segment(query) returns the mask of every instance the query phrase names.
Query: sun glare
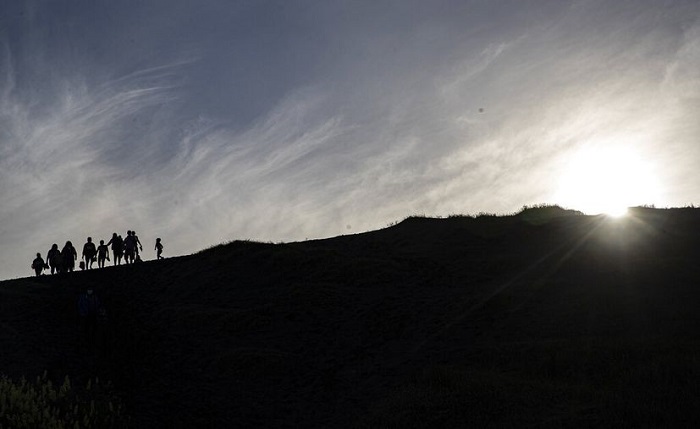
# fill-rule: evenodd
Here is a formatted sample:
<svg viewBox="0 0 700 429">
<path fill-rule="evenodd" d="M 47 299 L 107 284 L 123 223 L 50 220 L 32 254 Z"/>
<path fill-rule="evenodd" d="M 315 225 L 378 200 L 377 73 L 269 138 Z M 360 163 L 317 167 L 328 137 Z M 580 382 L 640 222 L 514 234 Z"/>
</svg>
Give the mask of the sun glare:
<svg viewBox="0 0 700 429">
<path fill-rule="evenodd" d="M 616 217 L 625 216 L 628 207 L 645 204 L 658 204 L 660 195 L 658 184 L 651 165 L 640 157 L 638 153 L 628 147 L 598 147 L 581 150 L 574 155 L 559 182 L 559 188 L 555 197 L 559 204 L 580 210 L 587 214 L 605 214 Z"/>
</svg>

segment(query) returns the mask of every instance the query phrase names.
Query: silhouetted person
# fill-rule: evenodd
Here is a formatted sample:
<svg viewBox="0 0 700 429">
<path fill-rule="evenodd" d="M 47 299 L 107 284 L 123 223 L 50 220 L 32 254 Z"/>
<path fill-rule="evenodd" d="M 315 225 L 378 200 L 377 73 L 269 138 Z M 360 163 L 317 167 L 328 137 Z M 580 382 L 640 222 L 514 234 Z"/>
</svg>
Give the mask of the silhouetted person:
<svg viewBox="0 0 700 429">
<path fill-rule="evenodd" d="M 64 247 L 61 251 L 61 272 L 73 272 L 75 267 L 75 262 L 77 259 L 77 252 L 70 241 L 67 241 Z"/>
<path fill-rule="evenodd" d="M 123 252 L 123 241 L 119 235 L 115 232 L 110 240 L 107 244 L 107 246 L 111 245 L 112 250 L 114 259 L 113 265 L 120 265 Z"/>
<path fill-rule="evenodd" d="M 92 269 L 92 264 L 95 262 L 97 251 L 95 244 L 92 242 L 92 238 L 88 237 L 86 242 L 83 247 L 82 256 L 81 254 L 81 259 L 84 259 L 85 264 L 85 268 Z"/>
<path fill-rule="evenodd" d="M 153 249 L 157 251 L 157 259 L 163 259 L 162 254 L 163 249 L 163 245 L 161 241 L 161 238 L 157 238 L 156 241 L 155 245 L 155 249 Z"/>
<path fill-rule="evenodd" d="M 51 270 L 51 274 L 61 271 L 61 253 L 59 249 L 57 244 L 53 244 L 51 248 L 47 253 L 46 259 L 49 265 Z"/>
<path fill-rule="evenodd" d="M 77 305 L 78 307 L 78 312 L 83 328 L 86 343 L 89 347 L 93 347 L 96 342 L 97 327 L 99 317 L 105 316 L 105 311 L 99 298 L 94 292 L 93 287 L 88 287 L 85 292 L 79 296 Z"/>
<path fill-rule="evenodd" d="M 127 236 L 124 240 L 124 258 L 126 264 L 130 264 L 134 262 L 135 255 L 136 249 L 136 242 L 132 231 L 127 231 Z"/>
<path fill-rule="evenodd" d="M 121 235 L 119 235 L 118 238 L 119 247 L 118 260 L 118 265 L 120 265 L 123 257 L 124 251 L 124 241 Z"/>
<path fill-rule="evenodd" d="M 100 240 L 100 244 L 97 248 L 97 252 L 98 266 L 100 268 L 104 268 L 105 263 L 105 259 L 109 261 L 109 247 L 104 242 L 104 240 Z"/>
<path fill-rule="evenodd" d="M 31 267 L 35 270 L 36 276 L 40 276 L 45 268 L 47 268 L 47 266 L 42 258 L 40 253 L 37 253 L 35 258 L 32 263 Z"/>
<path fill-rule="evenodd" d="M 141 243 L 136 233 L 136 231 L 132 231 L 132 234 L 134 238 L 135 242 L 137 246 L 135 249 L 135 254 L 138 258 L 139 254 L 139 251 L 143 251 L 143 248 Z"/>
</svg>

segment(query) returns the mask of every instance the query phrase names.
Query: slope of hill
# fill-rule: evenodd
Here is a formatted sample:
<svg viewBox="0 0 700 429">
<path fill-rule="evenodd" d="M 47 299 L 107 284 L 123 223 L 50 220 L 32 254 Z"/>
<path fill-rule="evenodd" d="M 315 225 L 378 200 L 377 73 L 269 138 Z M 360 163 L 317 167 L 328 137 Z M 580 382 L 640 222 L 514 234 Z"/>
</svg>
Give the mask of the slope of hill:
<svg viewBox="0 0 700 429">
<path fill-rule="evenodd" d="M 700 292 L 699 284 L 700 210 L 690 209 L 638 209 L 621 219 L 527 210 L 515 216 L 441 219 L 411 218 L 384 230 L 329 239 L 285 244 L 235 242 L 183 257 L 63 275 L 0 282 L 0 372 L 13 377 L 34 377 L 46 370 L 58 381 L 67 374 L 79 381 L 93 376 L 113 380 L 136 427 L 475 427 L 685 426 L 700 419 L 700 365 Z M 88 285 L 96 287 L 109 312 L 95 350 L 85 349 L 76 318 L 76 295 Z"/>
</svg>

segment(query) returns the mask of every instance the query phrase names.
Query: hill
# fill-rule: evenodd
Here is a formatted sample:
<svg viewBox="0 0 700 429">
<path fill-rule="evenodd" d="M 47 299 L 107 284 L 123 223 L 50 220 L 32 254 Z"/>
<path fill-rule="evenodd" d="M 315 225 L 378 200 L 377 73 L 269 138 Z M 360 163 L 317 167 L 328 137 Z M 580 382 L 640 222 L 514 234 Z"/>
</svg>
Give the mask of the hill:
<svg viewBox="0 0 700 429">
<path fill-rule="evenodd" d="M 453 217 L 446 219 L 410 218 L 388 229 L 328 239 L 284 244 L 233 242 L 188 256 L 69 274 L 0 282 L 0 372 L 12 377 L 34 377 L 45 371 L 58 382 L 67 374 L 78 382 L 95 376 L 111 380 L 124 401 L 134 427 L 524 427 L 677 427 L 700 421 L 700 365 L 700 287 L 700 209 L 634 209 L 623 220 L 533 208 L 512 216 Z M 76 295 L 88 286 L 94 286 L 109 311 L 96 348 L 90 351 L 84 346 L 75 311 Z"/>
</svg>

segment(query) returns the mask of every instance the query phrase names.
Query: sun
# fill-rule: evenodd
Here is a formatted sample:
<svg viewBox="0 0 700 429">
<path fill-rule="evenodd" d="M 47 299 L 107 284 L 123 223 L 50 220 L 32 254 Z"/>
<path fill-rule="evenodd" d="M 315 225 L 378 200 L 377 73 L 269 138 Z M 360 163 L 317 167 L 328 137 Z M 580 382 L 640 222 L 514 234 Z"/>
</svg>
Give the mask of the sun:
<svg viewBox="0 0 700 429">
<path fill-rule="evenodd" d="M 555 199 L 559 204 L 580 210 L 587 214 L 604 214 L 617 217 L 625 215 L 628 207 L 645 204 L 658 204 L 660 200 L 660 188 L 651 163 L 645 160 L 632 147 L 620 146 L 594 146 L 580 150 L 572 156 L 560 179 Z"/>
</svg>

